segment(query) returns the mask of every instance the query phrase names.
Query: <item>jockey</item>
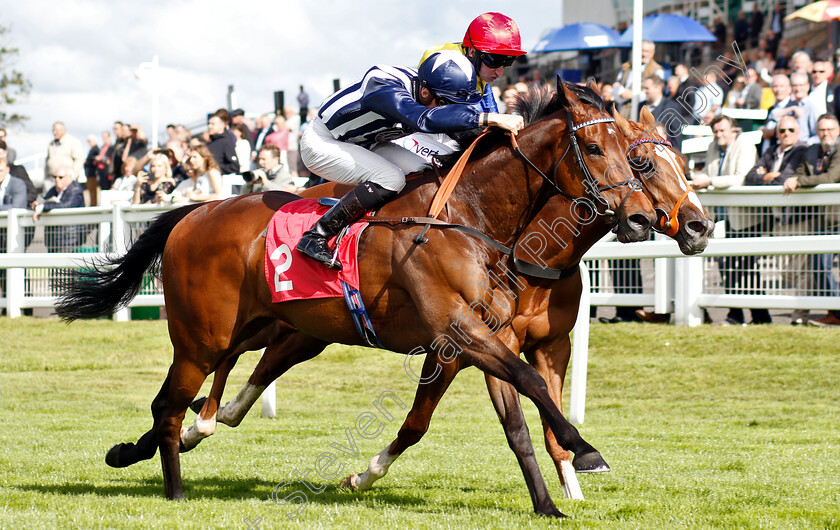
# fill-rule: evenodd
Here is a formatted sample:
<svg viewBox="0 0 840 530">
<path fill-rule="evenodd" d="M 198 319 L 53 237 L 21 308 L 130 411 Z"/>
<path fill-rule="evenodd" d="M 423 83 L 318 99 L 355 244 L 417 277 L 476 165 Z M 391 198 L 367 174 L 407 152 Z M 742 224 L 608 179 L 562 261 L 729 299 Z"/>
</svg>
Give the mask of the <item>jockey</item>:
<svg viewBox="0 0 840 530">
<path fill-rule="evenodd" d="M 329 180 L 356 186 L 318 220 L 301 238 L 295 250 L 339 271 L 342 265 L 335 259 L 327 241 L 366 212 L 378 208 L 396 196 L 405 185 L 405 175 L 424 168 L 425 160 L 389 141 L 415 132 L 440 133 L 470 130 L 480 126 L 491 125 L 516 133 L 524 126 L 523 117 L 481 112 L 474 106 L 482 96 L 476 89 L 476 75 L 472 64 L 459 52 L 443 50 L 430 55 L 417 70 L 393 66 L 376 66 L 370 69 L 360 81 L 330 96 L 322 105 L 317 116 L 303 134 L 300 143 L 300 153 L 304 163 L 311 171 Z"/>
<path fill-rule="evenodd" d="M 482 94 L 480 109 L 485 112 L 498 112 L 498 107 L 491 89 L 490 84 L 504 74 L 504 68 L 512 65 L 516 58 L 525 54 L 521 47 L 520 33 L 517 24 L 510 18 L 498 12 L 490 12 L 478 16 L 470 24 L 461 43 L 450 43 L 434 46 L 426 50 L 420 63 L 433 53 L 445 49 L 461 51 L 471 61 L 478 76 L 477 88 Z"/>
<path fill-rule="evenodd" d="M 511 66 L 516 59 L 526 53 L 521 48 L 521 40 L 518 25 L 508 16 L 495 12 L 490 12 L 478 16 L 470 24 L 461 43 L 449 43 L 432 46 L 425 51 L 421 60 L 421 65 L 431 54 L 444 50 L 451 50 L 461 53 L 470 60 L 477 74 L 476 88 L 482 95 L 481 99 L 475 106 L 480 112 L 499 113 L 498 107 L 490 84 L 504 74 L 505 67 Z M 450 154 L 461 149 L 458 141 L 445 134 L 431 134 L 420 132 L 415 133 L 392 141 L 398 146 L 413 151 L 415 157 L 423 157 L 428 165 L 432 163 L 432 156 Z"/>
</svg>

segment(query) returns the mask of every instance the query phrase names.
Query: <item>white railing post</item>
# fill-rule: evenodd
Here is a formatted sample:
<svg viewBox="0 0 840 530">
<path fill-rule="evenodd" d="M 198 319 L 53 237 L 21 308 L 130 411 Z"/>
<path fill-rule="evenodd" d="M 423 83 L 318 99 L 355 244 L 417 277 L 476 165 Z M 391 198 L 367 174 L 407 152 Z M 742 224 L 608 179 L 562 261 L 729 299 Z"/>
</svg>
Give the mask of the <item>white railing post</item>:
<svg viewBox="0 0 840 530">
<path fill-rule="evenodd" d="M 114 245 L 112 250 L 115 255 L 123 255 L 127 250 L 127 238 L 128 228 L 124 213 L 121 205 L 118 203 L 113 205 L 111 227 L 111 231 L 113 238 Z M 113 321 L 130 321 L 130 310 L 127 308 L 121 308 L 113 316 Z"/>
<path fill-rule="evenodd" d="M 699 304 L 699 297 L 702 293 L 704 280 L 703 258 L 695 256 L 678 259 L 675 268 L 675 307 L 674 316 L 676 325 L 698 326 L 703 323 L 703 311 Z"/>
<path fill-rule="evenodd" d="M 673 312 L 674 308 L 675 287 L 674 274 L 674 258 L 654 258 L 654 293 L 655 299 L 654 312 L 662 314 Z M 655 236 L 655 240 L 666 240 L 666 235 L 658 233 Z"/>
<path fill-rule="evenodd" d="M 8 317 L 13 318 L 21 317 L 21 305 L 24 300 L 25 294 L 25 269 L 21 268 L 11 268 L 7 270 L 6 283 L 6 295 L 7 305 L 6 309 Z M 24 252 L 24 234 L 20 222 L 20 217 L 27 214 L 26 210 L 16 209 L 11 209 L 8 213 L 7 244 L 6 250 L 8 254 Z"/>
<path fill-rule="evenodd" d="M 588 354 L 590 314 L 590 287 L 589 270 L 585 263 L 580 261 L 580 272 L 582 287 L 580 302 L 572 343 L 572 356 L 571 361 L 572 365 L 570 391 L 570 401 L 568 418 L 571 423 L 579 425 L 584 422 Z"/>
<path fill-rule="evenodd" d="M 269 418 L 276 418 L 276 381 L 272 381 L 264 390 L 261 397 L 262 409 L 262 417 Z M 261 358 L 265 353 L 265 348 L 263 348 L 260 353 Z"/>
</svg>

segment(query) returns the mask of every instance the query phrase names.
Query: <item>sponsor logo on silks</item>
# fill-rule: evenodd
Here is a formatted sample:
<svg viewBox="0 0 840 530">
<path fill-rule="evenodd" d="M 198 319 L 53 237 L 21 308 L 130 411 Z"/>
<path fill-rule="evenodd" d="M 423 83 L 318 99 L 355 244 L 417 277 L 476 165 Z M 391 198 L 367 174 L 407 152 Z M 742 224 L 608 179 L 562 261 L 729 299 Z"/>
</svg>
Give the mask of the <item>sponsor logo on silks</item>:
<svg viewBox="0 0 840 530">
<path fill-rule="evenodd" d="M 416 139 L 410 138 L 410 141 L 415 145 L 411 146 L 403 146 L 417 154 L 422 157 L 427 158 L 434 156 L 439 154 L 439 150 L 435 150 L 421 145 Z"/>
</svg>

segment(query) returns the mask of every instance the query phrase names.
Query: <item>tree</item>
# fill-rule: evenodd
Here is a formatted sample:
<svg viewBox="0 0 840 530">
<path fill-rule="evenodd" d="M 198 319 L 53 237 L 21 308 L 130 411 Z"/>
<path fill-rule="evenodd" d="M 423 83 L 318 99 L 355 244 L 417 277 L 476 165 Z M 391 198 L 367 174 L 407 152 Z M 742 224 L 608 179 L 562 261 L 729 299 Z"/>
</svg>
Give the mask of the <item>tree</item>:
<svg viewBox="0 0 840 530">
<path fill-rule="evenodd" d="M 12 68 L 10 63 L 19 52 L 18 48 L 9 47 L 6 43 L 10 28 L 0 25 L 0 126 L 20 123 L 28 119 L 28 117 L 8 110 L 9 106 L 13 105 L 20 97 L 25 95 L 30 91 L 31 83 L 23 77 L 22 73 Z"/>
</svg>

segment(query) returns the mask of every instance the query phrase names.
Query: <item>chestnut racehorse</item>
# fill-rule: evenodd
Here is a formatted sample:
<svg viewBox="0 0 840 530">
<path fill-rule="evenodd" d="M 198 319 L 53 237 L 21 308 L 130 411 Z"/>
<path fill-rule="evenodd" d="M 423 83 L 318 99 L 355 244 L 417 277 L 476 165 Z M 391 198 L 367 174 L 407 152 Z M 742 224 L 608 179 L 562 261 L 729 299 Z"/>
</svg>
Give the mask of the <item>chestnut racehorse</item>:
<svg viewBox="0 0 840 530">
<path fill-rule="evenodd" d="M 659 214 L 657 229 L 675 238 L 684 254 L 700 253 L 705 247 L 714 224 L 685 179 L 684 159 L 665 143 L 655 130 L 653 116 L 643 107 L 640 124 L 629 122 L 613 111 L 619 129 L 631 143 L 626 154 Z M 581 282 L 578 273 L 554 280 L 544 280 L 520 273 L 517 282 L 517 309 L 512 324 L 519 342 L 511 350 L 522 353 L 544 378 L 555 405 L 561 406 L 562 386 L 571 351 L 569 334 L 574 325 L 579 305 Z M 419 385 L 414 404 L 394 442 L 372 459 L 369 469 L 361 475 L 352 474 L 342 483 L 357 489 L 366 489 L 387 472 L 389 466 L 404 450 L 418 441 L 427 430 L 434 408 L 457 372 L 469 364 L 459 358 L 457 363 L 442 362 L 433 351 L 426 359 L 421 378 L 432 382 Z M 571 210 L 574 205 L 567 197 L 554 196 L 526 229 L 522 241 L 533 235 L 540 240 L 553 242 L 552 248 L 542 249 L 542 253 L 551 257 L 548 266 L 558 269 L 572 270 L 590 244 L 605 234 L 610 226 L 603 220 L 575 227 L 553 221 L 578 217 Z M 537 514 L 560 515 L 552 502 L 534 457 L 533 449 L 515 388 L 487 374 L 486 381 L 491 397 L 504 427 L 508 441 L 520 464 Z M 296 347 L 319 348 L 316 342 L 302 343 L 303 337 L 293 337 L 285 342 L 268 348 L 246 386 L 234 400 L 219 410 L 216 417 L 222 423 L 237 427 L 264 387 L 289 368 L 277 353 Z M 570 455 L 556 441 L 547 423 L 543 422 L 546 446 L 554 462 L 567 495 L 564 461 L 569 461 Z M 530 123 L 539 118 L 547 101 L 532 93 L 521 100 L 517 111 Z M 328 184 L 304 191 L 305 196 L 341 196 L 344 187 Z M 558 241 L 576 240 L 574 247 L 559 247 Z M 199 412 L 206 401 L 203 397 L 192 405 Z M 546 228 L 564 228 L 548 237 Z"/>
<path fill-rule="evenodd" d="M 304 342 L 362 344 L 342 299 L 320 299 L 272 304 L 264 272 L 264 241 L 261 234 L 278 208 L 298 197 L 276 192 L 184 207 L 160 215 L 123 256 L 110 258 L 90 269 L 75 272 L 56 306 L 63 320 L 108 316 L 138 293 L 146 270 L 160 264 L 174 358 L 168 374 L 152 405 L 153 427 L 135 443 L 119 444 L 109 451 L 105 462 L 119 468 L 153 456 L 160 449 L 165 491 L 169 499 L 183 498 L 179 453 L 214 431 L 218 400 L 208 399 L 194 425 L 182 433 L 184 413 L 208 374 L 218 370 L 213 386 L 223 388 L 228 369 L 242 352 L 276 344 L 296 334 Z M 608 471 L 604 458 L 562 416 L 537 371 L 512 351 L 512 310 L 492 315 L 489 310 L 475 310 L 472 302 L 492 303 L 494 293 L 480 280 L 489 270 L 504 279 L 510 271 L 501 270 L 503 253 L 483 241 L 456 230 L 432 230 L 422 248 L 410 239 L 414 229 L 399 226 L 367 230 L 359 242 L 361 292 L 374 325 L 387 349 L 407 354 L 420 345 L 429 345 L 448 332 L 451 323 L 458 323 L 464 343 L 459 351 L 460 360 L 508 383 L 535 403 L 561 445 L 574 453 L 573 465 L 578 472 Z M 520 133 L 521 156 L 513 152 L 499 134 L 465 169 L 460 183 L 450 198 L 447 221 L 476 229 L 505 247 L 513 247 L 524 230 L 556 192 L 581 201 L 581 216 L 602 214 L 616 220 L 620 240 L 644 240 L 656 214 L 649 200 L 636 190 L 625 156 L 626 143 L 592 89 L 558 84 L 549 114 Z M 383 217 L 425 214 L 437 187 L 431 178 L 382 208 Z M 291 348 L 281 362 L 288 367 L 320 354 L 320 348 Z M 486 329 L 500 324 L 502 332 L 489 334 Z M 616 183 L 619 174 L 628 178 Z M 474 314 L 476 322 L 463 316 Z"/>
</svg>

